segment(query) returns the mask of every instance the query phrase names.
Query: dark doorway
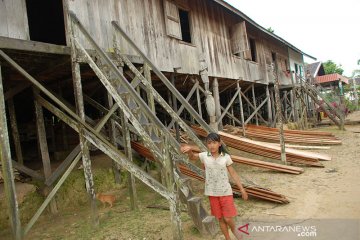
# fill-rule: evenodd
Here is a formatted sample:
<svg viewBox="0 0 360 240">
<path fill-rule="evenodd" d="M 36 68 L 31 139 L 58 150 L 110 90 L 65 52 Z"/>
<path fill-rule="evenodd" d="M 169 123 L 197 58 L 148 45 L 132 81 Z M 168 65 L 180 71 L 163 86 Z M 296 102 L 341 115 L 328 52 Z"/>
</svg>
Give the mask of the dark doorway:
<svg viewBox="0 0 360 240">
<path fill-rule="evenodd" d="M 189 12 L 181 9 L 179 9 L 179 13 L 180 21 L 182 36 L 182 40 L 186 42 L 191 43 L 191 31 L 190 27 Z"/>
<path fill-rule="evenodd" d="M 61 45 L 66 45 L 66 42 L 63 9 L 62 0 L 26 0 L 27 13 L 29 26 L 30 40 Z"/>
</svg>

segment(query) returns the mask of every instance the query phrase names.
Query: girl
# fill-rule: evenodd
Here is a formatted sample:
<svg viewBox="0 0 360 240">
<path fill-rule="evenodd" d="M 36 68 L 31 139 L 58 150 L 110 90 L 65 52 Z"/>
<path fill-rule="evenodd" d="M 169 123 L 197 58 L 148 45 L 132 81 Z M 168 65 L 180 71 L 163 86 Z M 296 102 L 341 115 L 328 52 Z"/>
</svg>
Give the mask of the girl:
<svg viewBox="0 0 360 240">
<path fill-rule="evenodd" d="M 201 151 L 197 146 L 187 145 L 181 146 L 181 151 L 189 156 L 190 160 L 195 160 L 199 159 L 205 165 L 205 195 L 209 196 L 209 198 L 211 209 L 211 214 L 215 216 L 219 220 L 219 224 L 222 232 L 227 240 L 230 239 L 228 228 L 229 227 L 236 237 L 237 235 L 235 227 L 234 218 L 237 214 L 233 199 L 233 194 L 227 172 L 228 172 L 239 188 L 243 199 L 247 201 L 248 196 L 242 185 L 239 177 L 231 165 L 233 162 L 229 154 L 225 152 L 218 134 L 214 133 L 210 133 L 206 138 L 206 141 L 208 152 L 195 153 Z"/>
</svg>

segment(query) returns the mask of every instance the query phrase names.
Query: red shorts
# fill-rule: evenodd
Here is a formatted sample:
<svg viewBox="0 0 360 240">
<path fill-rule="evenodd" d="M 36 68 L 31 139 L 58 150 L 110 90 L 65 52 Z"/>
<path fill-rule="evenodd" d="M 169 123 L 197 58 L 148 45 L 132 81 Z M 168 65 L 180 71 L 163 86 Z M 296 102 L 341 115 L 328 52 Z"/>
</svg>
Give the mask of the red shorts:
<svg viewBox="0 0 360 240">
<path fill-rule="evenodd" d="M 232 194 L 227 196 L 209 196 L 209 198 L 211 209 L 211 214 L 217 218 L 219 219 L 223 217 L 233 217 L 237 215 L 237 211 L 235 207 L 235 206 Z"/>
</svg>

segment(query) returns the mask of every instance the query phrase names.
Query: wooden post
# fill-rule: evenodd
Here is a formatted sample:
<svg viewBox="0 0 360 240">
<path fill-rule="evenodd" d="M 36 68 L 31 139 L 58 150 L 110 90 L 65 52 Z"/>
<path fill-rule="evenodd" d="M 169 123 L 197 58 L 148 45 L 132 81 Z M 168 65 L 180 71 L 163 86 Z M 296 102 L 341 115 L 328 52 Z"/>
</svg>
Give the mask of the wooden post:
<svg viewBox="0 0 360 240">
<path fill-rule="evenodd" d="M 237 88 L 239 92 L 239 97 L 238 95 L 239 100 L 241 121 L 242 128 L 243 134 L 243 136 L 246 136 L 245 126 L 244 122 L 244 118 L 243 107 L 241 93 L 241 88 L 239 84 L 239 82 L 237 82 Z"/>
<path fill-rule="evenodd" d="M 281 111 L 281 103 L 279 90 L 279 86 L 278 69 L 277 61 L 275 58 L 275 67 L 273 71 L 275 79 L 274 89 L 275 91 L 275 99 L 276 103 L 277 117 L 280 125 L 279 129 L 280 137 L 279 135 L 280 140 L 281 154 L 281 159 L 286 165 L 286 159 L 285 144 L 283 126 L 283 117 Z"/>
<path fill-rule="evenodd" d="M 287 92 L 285 89 L 284 94 L 284 109 L 285 121 L 287 121 L 288 117 L 287 107 L 288 109 L 287 102 Z"/>
<path fill-rule="evenodd" d="M 9 138 L 7 124 L 5 104 L 3 88 L 2 80 L 1 65 L 0 66 L 0 158 L 2 166 L 2 170 L 4 182 L 4 190 L 8 207 L 9 220 L 11 226 L 14 239 L 18 240 L 22 239 L 21 225 L 16 194 L 11 156 Z M 5 214 L 2 209 L 2 214 Z"/>
<path fill-rule="evenodd" d="M 65 123 L 63 122 L 61 122 L 61 132 L 62 138 L 63 150 L 68 150 L 69 148 L 67 133 L 67 127 Z M 63 94 L 62 89 L 63 88 L 59 87 L 59 96 L 62 97 L 63 97 Z"/>
<path fill-rule="evenodd" d="M 116 130 L 115 121 L 112 119 L 111 118 L 108 124 L 109 126 L 109 132 L 110 142 L 115 146 L 117 146 L 116 139 Z M 120 184 L 121 182 L 121 169 L 118 163 L 116 163 L 113 159 L 112 162 L 112 167 L 116 184 Z M 109 109 L 110 109 L 113 107 L 114 103 L 112 96 L 107 91 L 107 101 Z"/>
<path fill-rule="evenodd" d="M 199 84 L 196 90 L 197 101 L 198 111 L 201 118 L 202 118 L 202 109 L 200 95 L 200 89 Z"/>
<path fill-rule="evenodd" d="M 169 138 L 166 134 L 164 135 L 163 160 L 166 179 L 167 188 L 174 196 L 175 197 L 168 202 L 170 203 L 171 221 L 172 226 L 173 238 L 175 240 L 179 240 L 183 239 L 181 220 L 180 216 L 181 216 L 180 202 L 177 184 L 175 182 L 174 176 L 175 166 L 174 166 L 172 158 L 169 151 L 170 149 Z"/>
<path fill-rule="evenodd" d="M 172 98 L 172 106 L 175 112 L 177 112 L 178 111 L 177 100 L 175 95 L 173 94 L 171 94 Z M 179 126 L 177 122 L 175 122 L 174 127 L 175 125 L 176 138 L 179 143 L 180 141 L 180 131 Z M 171 78 L 171 82 L 174 87 L 176 87 L 175 84 L 175 73 L 171 73 L 170 78 Z"/>
<path fill-rule="evenodd" d="M 38 142 L 40 148 L 40 152 L 43 165 L 44 171 L 45 180 L 49 178 L 50 177 L 52 172 L 50 159 L 46 135 L 45 125 L 44 121 L 43 110 L 41 106 L 35 99 L 35 96 L 39 94 L 39 90 L 35 88 L 33 88 L 34 98 L 35 109 L 36 121 L 37 130 Z M 54 200 L 50 202 L 50 209 L 53 214 L 57 213 L 57 208 L 55 200 Z M 50 189 L 46 189 L 47 192 Z"/>
<path fill-rule="evenodd" d="M 99 220 L 97 211 L 96 198 L 95 194 L 93 177 L 91 168 L 91 164 L 89 151 L 89 147 L 87 143 L 84 135 L 84 131 L 83 127 L 79 124 L 79 136 L 80 144 L 82 155 L 82 162 L 84 171 L 86 187 L 88 193 L 90 198 L 91 203 L 92 219 L 94 226 L 98 226 Z M 82 120 L 85 121 L 85 112 L 84 108 L 82 88 L 80 70 L 80 66 L 77 60 L 76 55 L 75 48 L 73 45 L 71 54 L 72 60 L 72 70 L 74 91 L 77 113 Z"/>
<path fill-rule="evenodd" d="M 294 87 L 290 92 L 290 103 L 291 109 L 293 120 L 293 122 L 296 122 L 297 120 L 296 111 L 295 113 L 294 98 Z"/>
<path fill-rule="evenodd" d="M 219 121 L 221 114 L 220 103 L 219 88 L 218 79 L 215 77 L 213 81 L 213 93 L 215 104 L 216 121 Z M 222 130 L 223 129 L 223 125 L 221 120 L 218 124 L 218 130 Z"/>
<path fill-rule="evenodd" d="M 121 122 L 123 138 L 125 151 L 125 154 L 130 162 L 133 162 L 132 153 L 131 143 L 130 132 L 128 126 L 128 120 L 123 112 L 122 114 L 121 112 Z M 137 210 L 138 208 L 137 201 L 137 197 L 135 181 L 135 177 L 129 171 L 128 173 L 128 184 L 130 200 L 130 205 L 132 210 Z"/>
<path fill-rule="evenodd" d="M 253 82 L 252 87 L 252 96 L 253 104 L 256 110 L 257 107 L 256 102 L 255 92 L 254 85 L 255 85 Z M 258 125 L 258 119 L 257 114 L 255 115 L 256 125 Z"/>
<path fill-rule="evenodd" d="M 154 97 L 151 93 L 151 91 L 147 90 L 147 96 L 148 104 L 151 110 L 155 113 L 155 104 Z M 152 84 L 151 71 L 151 69 L 149 65 L 145 63 L 144 66 L 144 77 L 148 80 L 150 84 Z"/>
<path fill-rule="evenodd" d="M 267 102 L 267 106 L 268 120 L 268 124 L 270 128 L 271 125 L 273 120 L 272 115 L 273 115 L 272 110 L 272 104 L 270 96 L 269 87 L 267 84 L 266 89 L 266 95 L 268 99 Z"/>
<path fill-rule="evenodd" d="M 13 98 L 12 98 L 7 101 L 8 105 L 9 115 L 11 128 L 12 130 L 12 134 L 14 143 L 17 162 L 24 165 L 22 152 L 20 138 L 18 128 L 16 116 L 16 113 Z"/>
</svg>

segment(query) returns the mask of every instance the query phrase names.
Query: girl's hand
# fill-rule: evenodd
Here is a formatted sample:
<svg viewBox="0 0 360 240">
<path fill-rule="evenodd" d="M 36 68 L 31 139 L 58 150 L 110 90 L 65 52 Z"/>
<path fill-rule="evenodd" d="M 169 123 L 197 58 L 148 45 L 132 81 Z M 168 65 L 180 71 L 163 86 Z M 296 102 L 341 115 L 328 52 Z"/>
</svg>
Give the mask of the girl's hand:
<svg viewBox="0 0 360 240">
<path fill-rule="evenodd" d="M 243 189 L 241 192 L 242 199 L 246 201 L 247 199 L 248 201 L 248 196 L 247 192 Z"/>
<path fill-rule="evenodd" d="M 190 145 L 182 145 L 180 148 L 181 152 L 184 153 L 188 153 L 192 151 L 192 146 Z"/>
</svg>

